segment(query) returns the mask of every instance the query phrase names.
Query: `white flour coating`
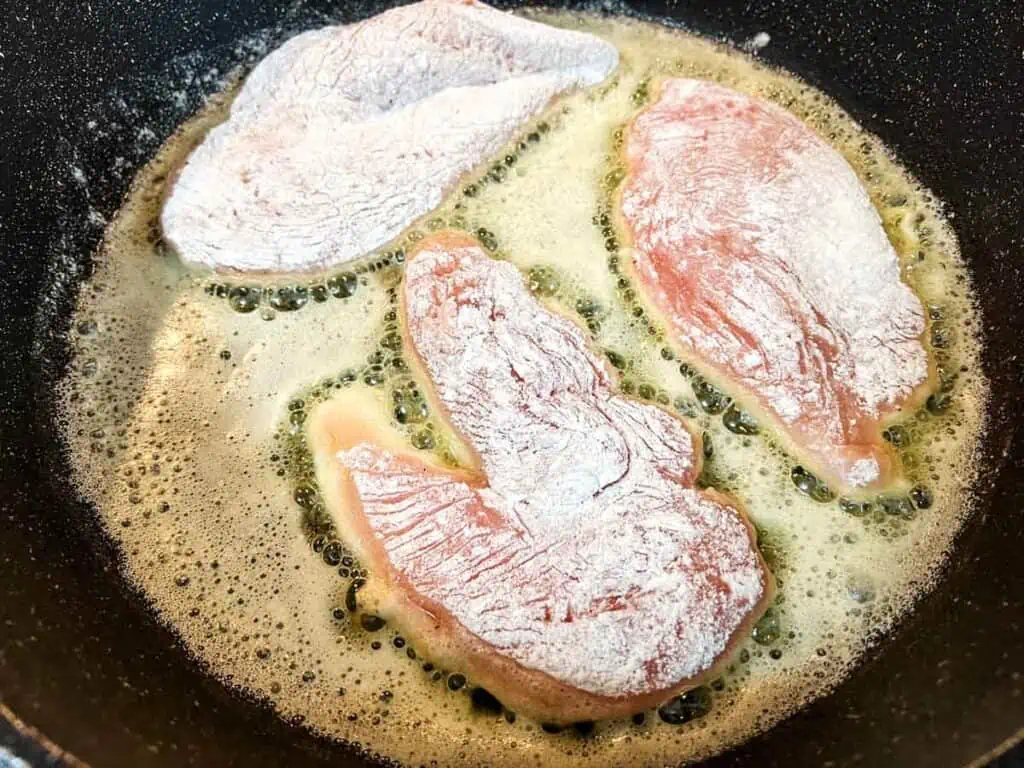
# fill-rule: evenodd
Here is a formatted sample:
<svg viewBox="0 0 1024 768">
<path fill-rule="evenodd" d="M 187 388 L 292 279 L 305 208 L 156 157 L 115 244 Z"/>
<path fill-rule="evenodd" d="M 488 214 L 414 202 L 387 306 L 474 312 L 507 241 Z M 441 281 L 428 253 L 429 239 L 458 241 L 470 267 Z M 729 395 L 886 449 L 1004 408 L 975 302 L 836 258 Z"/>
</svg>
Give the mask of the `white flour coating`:
<svg viewBox="0 0 1024 768">
<path fill-rule="evenodd" d="M 162 222 L 166 237 L 186 262 L 227 270 L 306 270 L 341 264 L 392 240 L 413 221 L 436 207 L 458 178 L 504 145 L 522 123 L 543 109 L 559 92 L 600 82 L 618 65 L 616 48 L 593 36 L 554 28 L 508 15 L 471 0 L 428 0 L 385 12 L 362 23 L 314 30 L 294 37 L 264 59 L 251 73 L 232 106 L 229 120 L 211 131 L 185 164 L 163 209 Z"/>
<path fill-rule="evenodd" d="M 864 189 L 844 158 L 784 109 L 717 85 L 695 80 L 668 80 L 655 103 L 638 115 L 628 131 L 626 151 L 629 175 L 623 187 L 620 210 L 634 238 L 634 267 L 683 345 L 751 395 L 778 420 L 796 444 L 850 486 L 863 487 L 881 479 L 879 419 L 897 410 L 928 377 L 928 358 L 920 339 L 925 327 L 921 302 L 901 279 L 898 258 Z"/>
<path fill-rule="evenodd" d="M 418 594 L 442 605 L 456 620 L 499 653 L 587 692 L 611 696 L 651 692 L 671 687 L 710 668 L 765 593 L 767 578 L 746 526 L 737 510 L 692 487 L 696 471 L 693 440 L 680 421 L 660 408 L 613 395 L 606 369 L 588 350 L 582 333 L 569 321 L 549 313 L 530 296 L 514 266 L 489 260 L 478 246 L 467 241 L 457 246 L 427 246 L 408 265 L 405 299 L 410 333 L 454 426 L 479 454 L 488 486 L 478 490 L 440 470 L 424 472 L 423 465 L 364 442 L 338 456 L 350 471 L 372 531 L 381 539 L 392 567 L 405 576 Z"/>
<path fill-rule="evenodd" d="M 850 484 L 855 487 L 863 487 L 869 485 L 879 477 L 880 472 L 880 468 L 876 459 L 869 457 L 854 461 L 847 477 Z"/>
</svg>

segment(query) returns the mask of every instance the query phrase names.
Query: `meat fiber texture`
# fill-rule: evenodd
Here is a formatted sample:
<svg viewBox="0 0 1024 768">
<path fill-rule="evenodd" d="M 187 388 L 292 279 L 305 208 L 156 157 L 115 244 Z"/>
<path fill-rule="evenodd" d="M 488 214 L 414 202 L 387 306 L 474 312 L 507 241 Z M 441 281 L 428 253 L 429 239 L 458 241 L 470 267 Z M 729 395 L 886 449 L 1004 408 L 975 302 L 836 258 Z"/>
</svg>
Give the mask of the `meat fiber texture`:
<svg viewBox="0 0 1024 768">
<path fill-rule="evenodd" d="M 601 82 L 619 63 L 615 47 L 595 37 L 518 18 L 472 0 L 427 0 L 388 11 L 355 25 L 325 27 L 296 36 L 266 57 L 249 75 L 231 107 L 229 120 L 212 129 L 178 172 L 160 218 L 165 237 L 185 262 L 225 271 L 260 272 L 313 270 L 344 264 L 390 242 L 416 220 L 436 207 L 461 177 L 498 150 L 559 93 Z"/>
<path fill-rule="evenodd" d="M 698 440 L 668 410 L 614 394 L 611 375 L 572 322 L 547 310 L 531 296 L 513 265 L 491 260 L 473 239 L 452 232 L 425 239 L 408 264 L 402 300 L 404 323 L 420 374 L 429 381 L 434 412 L 443 414 L 462 442 L 460 470 L 443 466 L 433 454 L 415 451 L 388 424 L 377 401 L 364 389 L 344 392 L 313 414 L 310 428 L 321 486 L 342 536 L 372 574 L 361 597 L 397 624 L 432 659 L 463 672 L 512 709 L 556 723 L 624 715 L 652 706 L 714 674 L 736 640 L 764 610 L 772 590 L 771 577 L 755 546 L 753 530 L 735 502 L 718 493 L 694 488 L 702 454 Z"/>
<path fill-rule="evenodd" d="M 849 164 L 800 120 L 777 106 L 702 80 L 665 80 L 652 103 L 634 118 L 625 132 L 624 153 L 628 173 L 620 190 L 619 209 L 631 250 L 632 270 L 644 293 L 662 315 L 683 356 L 712 371 L 712 379 L 775 428 L 789 449 L 834 487 L 855 492 L 887 485 L 893 478 L 895 460 L 881 436 L 883 422 L 920 403 L 929 390 L 930 364 L 922 339 L 926 325 L 921 301 L 901 279 L 899 261 L 872 203 Z"/>
</svg>

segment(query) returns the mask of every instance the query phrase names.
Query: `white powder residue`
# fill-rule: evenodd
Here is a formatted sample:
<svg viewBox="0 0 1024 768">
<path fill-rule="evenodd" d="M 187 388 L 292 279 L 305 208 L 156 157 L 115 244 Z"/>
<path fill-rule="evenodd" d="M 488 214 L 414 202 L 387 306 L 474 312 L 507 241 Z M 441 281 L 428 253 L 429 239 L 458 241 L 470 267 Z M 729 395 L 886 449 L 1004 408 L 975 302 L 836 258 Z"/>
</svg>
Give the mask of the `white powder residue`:
<svg viewBox="0 0 1024 768">
<path fill-rule="evenodd" d="M 472 0 L 428 0 L 388 11 L 359 24 L 328 27 L 298 35 L 265 58 L 249 76 L 231 108 L 230 120 L 213 129 L 190 157 L 174 185 L 161 217 L 166 237 L 185 261 L 228 270 L 308 270 L 344 263 L 389 242 L 416 219 L 436 207 L 460 177 L 497 150 L 529 119 L 563 91 L 600 82 L 618 65 L 616 48 L 594 36 L 554 28 L 504 14 Z"/>
<path fill-rule="evenodd" d="M 779 107 L 714 84 L 695 80 L 668 80 L 655 103 L 639 115 L 628 129 L 626 153 L 630 174 L 623 186 L 620 209 L 634 240 L 636 272 L 686 348 L 777 423 L 815 469 L 845 487 L 863 487 L 886 480 L 892 463 L 881 437 L 880 420 L 897 411 L 928 381 L 928 357 L 920 339 L 926 327 L 921 302 L 901 279 L 898 258 L 864 189 L 846 160 L 797 119 Z"/>
<path fill-rule="evenodd" d="M 742 43 L 740 47 L 750 53 L 755 54 L 767 46 L 771 41 L 771 37 L 769 33 L 762 31 L 757 33 Z"/>
<path fill-rule="evenodd" d="M 767 575 L 738 510 L 692 487 L 698 467 L 692 438 L 679 420 L 661 408 L 613 395 L 608 374 L 574 324 L 545 310 L 529 294 L 513 265 L 493 261 L 467 237 L 442 235 L 430 240 L 408 265 L 405 298 L 409 333 L 455 428 L 478 453 L 488 487 L 478 490 L 441 471 L 424 473 L 423 465 L 364 442 L 338 456 L 353 476 L 371 530 L 381 539 L 391 564 L 420 595 L 443 606 L 457 621 L 500 654 L 582 690 L 611 697 L 664 690 L 709 669 L 767 592 Z"/>
<path fill-rule="evenodd" d="M 862 459 L 856 461 L 851 468 L 849 478 L 851 485 L 858 486 L 864 486 L 869 484 L 878 478 L 880 473 L 880 469 L 876 460 L 870 457 Z"/>
</svg>

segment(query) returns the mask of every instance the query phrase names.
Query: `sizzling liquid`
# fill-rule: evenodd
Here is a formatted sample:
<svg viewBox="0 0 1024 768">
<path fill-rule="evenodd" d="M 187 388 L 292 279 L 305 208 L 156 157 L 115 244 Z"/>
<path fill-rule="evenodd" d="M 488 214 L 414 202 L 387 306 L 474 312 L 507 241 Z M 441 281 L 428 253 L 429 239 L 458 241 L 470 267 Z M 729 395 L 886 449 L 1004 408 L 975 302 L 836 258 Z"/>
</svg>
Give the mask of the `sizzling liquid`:
<svg viewBox="0 0 1024 768">
<path fill-rule="evenodd" d="M 749 737 L 837 684 L 876 637 L 910 608 L 941 562 L 966 514 L 986 391 L 978 363 L 977 320 L 967 274 L 937 203 L 826 95 L 736 52 L 655 24 L 564 14 L 533 14 L 535 18 L 601 35 L 618 45 L 623 61 L 614 81 L 560 102 L 415 229 L 464 226 L 526 272 L 541 299 L 580 320 L 623 373 L 622 389 L 677 406 L 714 447 L 702 479 L 742 499 L 762 534 L 762 545 L 780 586 L 776 605 L 738 652 L 726 676 L 702 694 L 687 724 L 669 724 L 653 711 L 643 721 L 602 722 L 585 738 L 572 729 L 550 735 L 536 723 L 472 705 L 472 682 L 455 691 L 387 627 L 367 632 L 344 605 L 354 568 L 329 541 L 331 523 L 317 514 L 302 442 L 302 423 L 311 402 L 347 385 L 377 391 L 383 413 L 395 415 L 396 395 L 409 385 L 389 335 L 390 289 L 402 275 L 394 250 L 411 242 L 408 235 L 347 282 L 304 279 L 305 295 L 231 292 L 207 275 L 186 274 L 151 235 L 166 178 L 208 126 L 222 118 L 227 96 L 182 130 L 141 174 L 119 217 L 110 225 L 94 277 L 83 289 L 72 338 L 77 358 L 63 391 L 65 430 L 78 484 L 123 549 L 125 574 L 149 595 L 154 609 L 219 677 L 271 700 L 284 718 L 405 762 L 480 765 L 485 754 L 494 765 L 674 763 L 709 755 Z M 816 500 L 792 482 L 794 463 L 761 435 L 738 434 L 698 404 L 694 388 L 614 269 L 600 213 L 616 181 L 615 132 L 643 103 L 649 79 L 663 74 L 707 78 L 779 103 L 805 120 L 849 160 L 871 193 L 902 260 L 905 278 L 922 295 L 931 316 L 933 344 L 947 390 L 892 430 L 921 509 L 902 501 L 866 508 Z M 446 440 L 422 413 L 396 424 L 421 446 L 444 453 Z"/>
</svg>

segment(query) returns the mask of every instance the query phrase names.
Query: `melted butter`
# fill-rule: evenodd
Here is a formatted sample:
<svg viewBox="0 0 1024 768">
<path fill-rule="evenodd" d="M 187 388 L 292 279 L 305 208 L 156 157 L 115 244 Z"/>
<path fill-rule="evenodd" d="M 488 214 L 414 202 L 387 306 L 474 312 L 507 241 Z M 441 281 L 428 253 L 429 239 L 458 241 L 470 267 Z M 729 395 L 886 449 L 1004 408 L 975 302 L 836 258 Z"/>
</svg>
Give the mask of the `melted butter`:
<svg viewBox="0 0 1024 768">
<path fill-rule="evenodd" d="M 551 129 L 519 156 L 501 183 L 479 183 L 472 198 L 457 194 L 430 218 L 492 232 L 500 255 L 526 270 L 546 265 L 559 277 L 559 287 L 545 302 L 577 318 L 580 301 L 598 304 L 595 344 L 625 356 L 626 380 L 682 405 L 694 401 L 692 387 L 630 304 L 608 268 L 603 234 L 595 223 L 614 169 L 614 133 L 642 101 L 645 83 L 662 74 L 707 78 L 779 103 L 805 120 L 848 159 L 870 191 L 902 260 L 904 272 L 949 338 L 945 348 L 932 350 L 948 377 L 957 374 L 950 407 L 942 415 L 910 414 L 903 421 L 902 457 L 913 480 L 933 492 L 933 505 L 906 521 L 873 512 L 861 518 L 797 492 L 788 475 L 793 463 L 763 437 L 732 434 L 718 416 L 692 410 L 691 427 L 708 435 L 714 448 L 704 479 L 737 495 L 755 522 L 781 589 L 772 620 L 741 645 L 708 715 L 686 725 L 667 725 L 652 712 L 641 727 L 628 721 L 601 723 L 585 742 L 571 731 L 552 735 L 522 718 L 510 725 L 497 713 L 474 713 L 466 689 L 451 693 L 384 629 L 369 634 L 353 625 L 344 607 L 348 582 L 311 550 L 293 488 L 305 473 L 288 404 L 316 389 L 324 396 L 343 371 L 365 369 L 380 340 L 390 304 L 387 279 L 366 272 L 352 298 L 309 303 L 299 312 L 239 314 L 205 290 L 202 278 L 187 274 L 149 238 L 166 177 L 208 126 L 223 118 L 223 101 L 184 128 L 140 175 L 130 198 L 109 229 L 94 277 L 82 292 L 74 337 L 77 361 L 62 394 L 76 481 L 124 551 L 124 573 L 150 597 L 154 609 L 219 678 L 268 698 L 284 717 L 302 716 L 307 727 L 408 763 L 491 764 L 665 764 L 700 758 L 739 742 L 832 688 L 858 662 L 871 639 L 899 619 L 929 584 L 971 506 L 962 489 L 970 487 L 986 395 L 979 365 L 978 323 L 968 276 L 938 203 L 832 101 L 788 74 L 764 68 L 746 56 L 677 31 L 640 22 L 563 14 L 534 14 L 535 18 L 607 37 L 622 51 L 622 67 L 613 83 L 562 101 L 540 119 Z M 383 413 L 390 407 L 388 386 L 375 388 Z"/>
</svg>

